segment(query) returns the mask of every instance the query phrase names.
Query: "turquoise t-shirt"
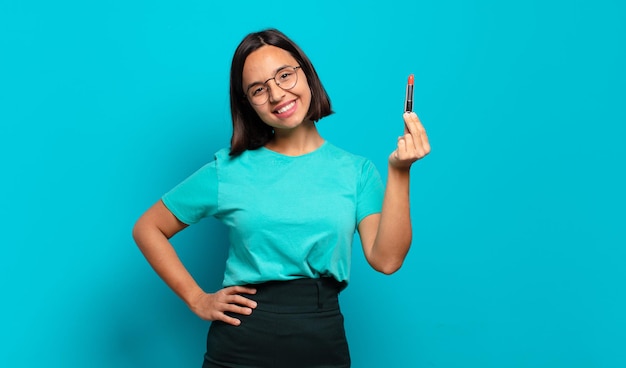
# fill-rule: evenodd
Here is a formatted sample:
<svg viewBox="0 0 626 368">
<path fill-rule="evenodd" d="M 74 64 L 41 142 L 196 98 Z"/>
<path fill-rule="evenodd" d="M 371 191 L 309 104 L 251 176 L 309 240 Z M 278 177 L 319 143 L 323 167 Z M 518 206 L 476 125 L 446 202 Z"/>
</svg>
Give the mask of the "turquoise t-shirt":
<svg viewBox="0 0 626 368">
<path fill-rule="evenodd" d="M 349 153 L 326 142 L 315 151 L 299 156 L 286 156 L 265 148 L 244 151 L 240 156 L 231 159 L 228 148 L 215 153 L 215 160 L 207 164 L 162 197 L 164 204 L 182 223 L 193 224 L 208 216 L 214 216 L 229 227 L 230 248 L 225 271 L 223 286 L 252 284 L 276 280 L 288 280 L 306 277 L 334 276 L 338 281 L 349 281 L 352 244 L 358 223 L 367 216 L 381 211 L 384 189 L 380 175 L 371 161 Z"/>
</svg>

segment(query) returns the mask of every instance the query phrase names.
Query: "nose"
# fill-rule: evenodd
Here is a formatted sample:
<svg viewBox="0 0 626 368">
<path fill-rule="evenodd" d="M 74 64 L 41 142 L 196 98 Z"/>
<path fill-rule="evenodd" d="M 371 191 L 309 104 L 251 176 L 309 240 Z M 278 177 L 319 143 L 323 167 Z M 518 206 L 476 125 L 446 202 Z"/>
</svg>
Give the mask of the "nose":
<svg viewBox="0 0 626 368">
<path fill-rule="evenodd" d="M 272 102 L 279 101 L 285 96 L 285 91 L 277 85 L 275 81 L 273 82 L 274 86 L 270 87 L 268 83 L 268 91 L 269 97 Z"/>
</svg>

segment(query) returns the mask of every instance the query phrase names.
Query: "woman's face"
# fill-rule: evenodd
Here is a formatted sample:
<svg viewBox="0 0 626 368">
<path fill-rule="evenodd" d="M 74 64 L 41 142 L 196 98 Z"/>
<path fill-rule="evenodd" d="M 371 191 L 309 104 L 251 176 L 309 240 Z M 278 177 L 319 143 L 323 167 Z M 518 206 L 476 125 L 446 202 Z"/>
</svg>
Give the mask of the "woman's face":
<svg viewBox="0 0 626 368">
<path fill-rule="evenodd" d="M 301 68 L 284 70 L 297 73 L 297 83 L 293 88 L 285 90 L 278 86 L 274 77 L 278 80 L 277 72 L 287 67 L 295 67 L 299 66 L 295 58 L 288 52 L 278 47 L 266 45 L 251 53 L 246 59 L 244 63 L 242 78 L 244 92 L 248 93 L 250 85 L 265 84 L 267 91 L 267 101 L 260 105 L 250 104 L 263 122 L 275 129 L 292 129 L 298 127 L 304 120 L 309 110 L 311 99 L 311 92 L 305 75 Z M 259 90 L 254 86 L 254 90 Z"/>
</svg>

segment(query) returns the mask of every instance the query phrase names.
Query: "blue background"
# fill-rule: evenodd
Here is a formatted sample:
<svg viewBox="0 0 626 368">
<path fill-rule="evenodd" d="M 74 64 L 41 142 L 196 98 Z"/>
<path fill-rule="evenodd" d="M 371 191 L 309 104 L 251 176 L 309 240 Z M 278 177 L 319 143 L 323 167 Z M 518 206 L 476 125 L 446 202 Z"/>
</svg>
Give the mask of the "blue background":
<svg viewBox="0 0 626 368">
<path fill-rule="evenodd" d="M 324 137 L 342 148 L 369 157 L 386 177 L 386 159 L 403 127 L 401 117 L 407 75 L 416 74 L 415 107 L 429 133 L 434 152 L 414 167 L 411 188 L 415 241 L 403 268 L 388 278 L 367 267 L 358 243 L 354 245 L 352 283 L 341 297 L 355 367 L 626 367 L 626 237 L 625 222 L 626 10 L 618 1 L 436 1 L 308 2 L 110 1 L 106 2 L 2 0 L 0 4 L 0 127 L 2 255 L 0 261 L 2 292 L 0 367 L 195 367 L 201 363 L 208 323 L 197 319 L 152 271 L 132 241 L 131 229 L 138 216 L 164 193 L 204 163 L 229 142 L 228 72 L 233 50 L 245 34 L 270 26 L 279 28 L 299 43 L 314 63 L 332 99 L 336 114 L 318 123 Z M 190 270 L 206 290 L 215 290 L 221 283 L 227 236 L 221 224 L 209 218 L 172 239 Z"/>
</svg>

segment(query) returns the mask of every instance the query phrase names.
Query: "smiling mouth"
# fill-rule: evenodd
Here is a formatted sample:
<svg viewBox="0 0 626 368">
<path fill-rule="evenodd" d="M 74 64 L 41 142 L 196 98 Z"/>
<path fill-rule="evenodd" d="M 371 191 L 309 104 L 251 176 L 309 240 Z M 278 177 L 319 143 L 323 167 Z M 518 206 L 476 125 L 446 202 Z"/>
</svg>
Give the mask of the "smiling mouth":
<svg viewBox="0 0 626 368">
<path fill-rule="evenodd" d="M 294 101 L 293 101 L 288 104 L 284 106 L 279 109 L 275 110 L 275 113 L 280 114 L 281 114 L 288 111 L 294 107 L 296 102 Z"/>
</svg>

